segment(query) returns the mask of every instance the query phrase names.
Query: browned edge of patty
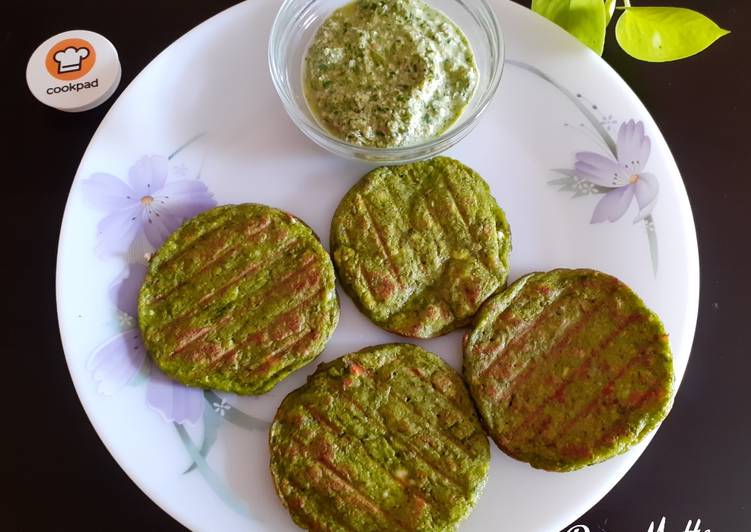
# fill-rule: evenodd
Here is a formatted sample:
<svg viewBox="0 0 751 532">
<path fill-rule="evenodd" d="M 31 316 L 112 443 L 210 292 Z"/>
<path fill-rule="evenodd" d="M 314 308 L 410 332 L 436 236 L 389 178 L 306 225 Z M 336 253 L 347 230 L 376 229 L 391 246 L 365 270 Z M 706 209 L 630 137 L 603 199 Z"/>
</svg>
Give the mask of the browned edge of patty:
<svg viewBox="0 0 751 532">
<path fill-rule="evenodd" d="M 335 278 L 330 258 L 309 226 L 287 212 L 260 204 L 241 204 L 216 207 L 188 221 L 168 238 L 152 259 L 139 299 L 139 323 L 152 358 L 163 371 L 187 385 L 224 390 L 242 394 L 265 393 L 288 374 L 313 359 L 325 346 L 338 321 L 339 304 L 335 291 Z M 180 281 L 170 280 L 170 268 L 174 273 Z M 230 260 L 234 263 L 230 269 L 223 266 Z M 206 291 L 194 292 L 205 283 Z"/>
<path fill-rule="evenodd" d="M 441 299 L 433 301 L 423 307 L 411 308 L 413 303 L 404 304 L 394 311 L 385 320 L 375 316 L 378 303 L 372 308 L 358 295 L 356 285 L 365 283 L 368 287 L 370 296 L 375 300 L 400 291 L 411 291 L 400 267 L 390 253 L 383 221 L 373 214 L 374 206 L 362 199 L 364 213 L 347 212 L 345 208 L 354 205 L 382 171 L 398 171 L 400 167 L 380 167 L 369 172 L 353 185 L 340 202 L 332 219 L 331 240 L 331 250 L 337 278 L 358 309 L 379 327 L 406 338 L 430 338 L 440 336 L 471 323 L 474 314 L 484 300 L 505 287 L 505 282 L 508 271 L 508 256 L 511 249 L 511 231 L 505 215 L 490 191 L 489 185 L 477 172 L 459 161 L 445 157 L 438 157 L 421 163 L 448 161 L 462 169 L 466 178 L 475 181 L 476 188 L 472 188 L 472 194 L 482 196 L 481 201 L 487 201 L 496 225 L 492 233 L 492 238 L 497 238 L 499 230 L 503 232 L 503 238 L 499 239 L 497 259 L 501 273 L 488 270 L 483 274 L 488 277 L 495 277 L 497 285 L 494 289 L 481 292 L 482 277 L 466 277 L 467 282 L 474 278 L 477 286 L 466 286 L 467 294 L 478 292 L 480 299 L 475 305 L 471 314 L 458 317 L 448 301 Z M 374 234 L 374 241 L 387 262 L 382 270 L 368 274 L 366 270 L 360 271 L 361 279 L 351 279 L 343 271 L 335 252 L 342 244 L 337 229 L 338 225 L 348 226 L 342 221 L 357 216 L 364 216 L 363 227 Z M 458 234 L 449 236 L 444 226 L 435 219 L 434 207 L 426 207 L 429 216 L 433 221 L 430 229 L 421 229 L 427 242 L 432 242 L 433 231 L 437 231 L 443 235 L 441 246 L 453 247 L 452 241 L 459 238 Z M 464 227 L 459 231 L 480 231 L 479 226 L 470 228 L 457 195 L 456 186 L 447 185 L 449 192 L 447 202 L 453 206 L 454 214 L 459 217 L 453 222 Z M 402 214 L 393 218 L 394 223 L 408 224 L 402 231 L 409 231 L 410 212 L 416 206 L 410 204 L 406 210 L 402 200 L 394 200 L 394 208 Z M 417 253 L 410 243 L 400 242 L 399 256 Z M 406 321 L 409 314 L 420 315 L 420 321 L 406 325 L 397 322 Z M 375 191 L 387 190 L 391 198 L 395 197 L 391 186 L 379 185 Z M 444 259 L 442 269 L 458 257 L 452 256 Z M 484 262 L 470 253 L 466 256 L 478 259 L 478 265 L 489 268 Z M 446 321 L 442 326 L 432 327 L 430 323 L 438 323 Z M 472 238 L 480 238 L 476 233 Z"/>
<path fill-rule="evenodd" d="M 427 507 L 441 519 L 449 519 L 439 528 L 418 528 L 428 530 L 441 530 L 463 518 L 476 501 L 485 482 L 490 458 L 487 440 L 462 377 L 439 357 L 413 344 L 387 344 L 369 347 L 320 365 L 303 386 L 287 395 L 277 411 L 269 435 L 271 454 L 270 467 L 275 491 L 298 525 L 317 531 L 316 523 L 297 514 L 301 511 L 292 495 L 282 491 L 282 481 L 295 493 L 303 492 L 312 480 L 302 486 L 275 463 L 285 464 L 273 458 L 301 446 L 295 453 L 320 464 L 324 476 L 339 487 L 336 493 L 347 493 L 346 497 L 354 497 L 347 506 L 378 514 L 365 518 L 382 521 L 380 529 L 414 530 L 417 523 L 409 520 L 412 511 L 422 512 Z M 368 501 L 368 490 L 361 485 L 363 478 L 348 476 L 346 463 L 374 462 L 366 469 L 383 473 L 387 463 L 376 461 L 361 441 L 371 441 L 380 430 L 392 435 L 382 441 L 386 448 L 418 453 L 413 458 L 403 457 L 403 475 L 391 478 L 399 485 L 419 471 L 430 475 L 433 483 L 438 478 L 457 489 L 453 482 L 470 482 L 460 492 L 463 498 L 449 508 L 439 507 L 444 498 L 428 495 L 416 487 L 406 489 L 405 494 L 411 493 L 417 508 L 407 507 L 393 515 L 386 506 L 381 516 L 377 500 Z M 425 425 L 422 430 L 426 430 L 434 423 L 449 423 L 435 432 L 430 446 L 420 448 L 421 436 L 394 431 L 393 424 L 409 421 Z M 435 412 L 428 410 L 428 416 L 411 419 L 420 411 L 410 409 L 423 406 L 419 401 L 420 393 L 427 393 L 432 400 L 425 405 L 442 406 Z M 383 400 L 374 417 L 368 397 L 373 394 Z M 456 453 L 471 460 L 463 467 L 450 466 Z M 381 383 L 362 395 L 357 395 L 360 386 L 367 382 Z M 346 462 L 342 452 L 349 458 L 351 452 L 360 457 L 357 462 Z M 303 438 L 291 445 L 283 436 L 291 432 L 293 438 Z M 292 414 L 301 428 L 293 430 L 289 418 Z M 356 431 L 343 422 L 355 420 Z M 322 488 L 307 488 L 318 494 Z M 379 356 L 383 363 L 372 365 Z M 393 365 L 403 360 L 404 368 Z M 333 435 L 333 443 L 328 443 L 328 437 Z M 458 434 L 468 439 L 460 441 Z M 399 350 L 394 358 L 392 350 Z M 314 406 L 312 400 L 321 401 Z M 464 432 L 474 425 L 471 432 Z"/>
<path fill-rule="evenodd" d="M 539 468 L 554 471 L 569 471 L 602 461 L 626 451 L 657 426 L 667 414 L 672 404 L 674 378 L 668 337 L 658 317 L 623 283 L 610 275 L 586 269 L 572 270 L 561 269 L 526 275 L 486 303 L 475 318 L 475 328 L 464 337 L 464 372 L 484 425 L 499 448 L 509 455 Z M 651 379 L 624 397 L 620 385 L 649 373 Z M 587 441 L 578 440 L 592 423 L 595 430 L 605 431 Z M 609 423 L 612 399 L 618 401 L 618 419 Z M 564 326 L 546 327 L 572 314 L 576 317 Z M 594 295 L 590 292 L 581 297 L 578 289 L 599 289 Z M 542 356 L 534 342 L 547 342 Z M 532 319 L 525 314 L 525 303 L 534 311 Z M 606 380 L 592 382 L 591 371 Z M 526 414 L 522 417 L 512 413 L 521 408 Z M 591 386 L 598 386 L 593 397 Z"/>
</svg>

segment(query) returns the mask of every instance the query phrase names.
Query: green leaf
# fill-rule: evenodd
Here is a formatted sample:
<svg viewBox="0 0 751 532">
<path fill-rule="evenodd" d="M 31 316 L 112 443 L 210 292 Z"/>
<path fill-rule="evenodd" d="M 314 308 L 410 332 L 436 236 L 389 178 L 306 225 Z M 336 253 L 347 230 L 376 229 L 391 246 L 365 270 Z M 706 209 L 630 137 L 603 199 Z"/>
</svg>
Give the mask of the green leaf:
<svg viewBox="0 0 751 532">
<path fill-rule="evenodd" d="M 603 0 L 532 0 L 532 10 L 549 19 L 570 33 L 601 56 L 604 47 L 606 24 L 606 8 Z"/>
<path fill-rule="evenodd" d="M 730 32 L 721 28 L 710 19 L 695 11 L 683 8 L 663 7 L 630 7 L 622 14 L 616 25 L 616 38 L 621 47 L 630 55 L 640 60 L 652 62 L 662 62 L 682 59 L 696 54 L 705 49 L 718 39 Z"/>
<path fill-rule="evenodd" d="M 617 0 L 605 0 L 606 20 L 606 26 L 607 26 L 612 18 L 613 15 L 616 7 Z"/>
</svg>

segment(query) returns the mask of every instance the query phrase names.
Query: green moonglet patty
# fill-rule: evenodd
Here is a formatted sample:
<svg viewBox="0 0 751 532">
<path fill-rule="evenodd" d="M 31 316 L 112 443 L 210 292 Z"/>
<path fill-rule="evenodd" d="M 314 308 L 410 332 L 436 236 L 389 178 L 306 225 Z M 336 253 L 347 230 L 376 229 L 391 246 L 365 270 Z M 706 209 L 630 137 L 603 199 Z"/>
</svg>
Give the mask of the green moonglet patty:
<svg viewBox="0 0 751 532">
<path fill-rule="evenodd" d="M 624 452 L 650 432 L 667 414 L 671 403 L 673 380 L 672 358 L 667 335 L 660 321 L 627 286 L 612 276 L 588 269 L 569 270 L 561 269 L 545 273 L 535 273 L 523 277 L 485 304 L 475 319 L 474 329 L 465 336 L 464 372 L 484 422 L 496 444 L 510 456 L 530 463 L 533 467 L 556 471 L 574 470 Z"/>
<path fill-rule="evenodd" d="M 457 161 L 446 157 L 399 166 L 378 168 L 365 175 L 343 198 L 332 219 L 331 250 L 337 272 L 344 288 L 364 314 L 382 328 L 408 337 L 427 338 L 443 334 L 468 323 L 485 300 L 505 284 L 508 268 L 508 256 L 511 246 L 509 226 L 502 211 L 490 193 L 487 183 L 474 171 Z"/>
<path fill-rule="evenodd" d="M 437 356 L 411 344 L 387 344 L 368 348 L 321 365 L 302 387 L 289 394 L 281 404 L 270 430 L 271 471 L 276 491 L 298 525 L 309 530 L 336 531 L 453 530 L 456 524 L 469 513 L 484 486 L 490 459 L 488 442 L 461 377 Z"/>
<path fill-rule="evenodd" d="M 311 229 L 292 215 L 264 205 L 246 204 L 217 207 L 205 212 L 187 222 L 173 234 L 153 256 L 139 298 L 139 324 L 146 347 L 156 364 L 166 373 L 186 385 L 223 390 L 243 394 L 263 394 L 291 372 L 313 360 L 324 348 L 338 321 L 339 311 L 333 266 L 328 255 Z"/>
</svg>

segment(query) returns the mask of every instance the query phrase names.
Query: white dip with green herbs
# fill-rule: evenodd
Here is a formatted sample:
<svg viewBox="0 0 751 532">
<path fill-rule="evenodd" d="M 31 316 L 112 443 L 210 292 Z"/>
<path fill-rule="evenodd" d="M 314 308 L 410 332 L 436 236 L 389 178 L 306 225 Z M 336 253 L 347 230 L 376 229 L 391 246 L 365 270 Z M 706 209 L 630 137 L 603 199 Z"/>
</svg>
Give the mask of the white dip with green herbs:
<svg viewBox="0 0 751 532">
<path fill-rule="evenodd" d="M 311 111 L 322 126 L 334 136 L 356 145 L 372 147 L 393 147 L 409 145 L 440 135 L 458 118 L 472 97 L 478 78 L 478 72 L 470 45 L 461 30 L 443 14 L 420 0 L 357 0 L 336 10 L 323 23 L 317 32 L 305 58 L 304 73 L 305 93 Z"/>
</svg>

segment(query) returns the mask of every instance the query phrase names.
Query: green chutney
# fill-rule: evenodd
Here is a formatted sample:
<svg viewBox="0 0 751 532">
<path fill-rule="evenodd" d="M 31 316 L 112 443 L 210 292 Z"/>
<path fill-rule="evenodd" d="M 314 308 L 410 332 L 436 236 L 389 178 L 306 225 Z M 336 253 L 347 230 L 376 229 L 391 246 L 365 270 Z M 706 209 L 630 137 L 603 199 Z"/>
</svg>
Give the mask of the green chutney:
<svg viewBox="0 0 751 532">
<path fill-rule="evenodd" d="M 322 127 L 335 137 L 358 146 L 385 148 L 410 145 L 438 136 L 447 130 L 458 118 L 472 97 L 479 77 L 472 50 L 465 35 L 448 17 L 420 0 L 357 0 L 334 11 L 319 28 L 308 50 L 304 65 L 304 86 L 306 98 L 311 111 Z"/>
</svg>

